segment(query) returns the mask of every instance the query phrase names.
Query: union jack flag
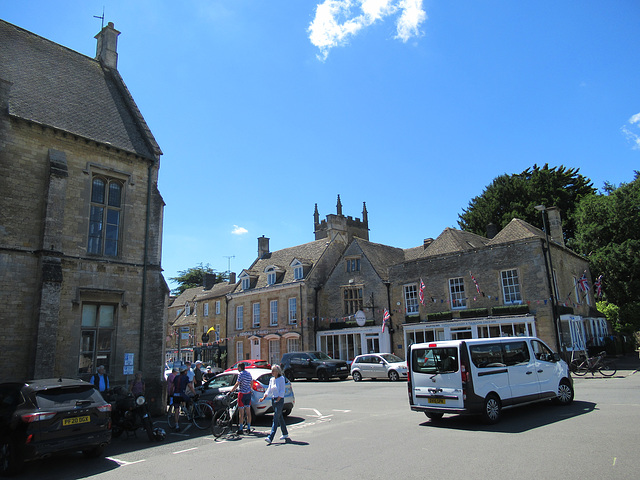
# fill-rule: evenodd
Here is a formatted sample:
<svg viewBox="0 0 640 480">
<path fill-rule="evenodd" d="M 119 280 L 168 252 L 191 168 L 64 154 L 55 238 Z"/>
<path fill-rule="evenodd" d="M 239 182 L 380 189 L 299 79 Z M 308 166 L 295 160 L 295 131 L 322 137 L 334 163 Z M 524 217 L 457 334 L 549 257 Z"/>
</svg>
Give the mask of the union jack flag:
<svg viewBox="0 0 640 480">
<path fill-rule="evenodd" d="M 578 280 L 579 287 L 581 291 L 586 292 L 590 290 L 590 288 L 588 284 L 588 281 L 586 277 L 586 273 L 583 273 L 582 277 Z"/>
<path fill-rule="evenodd" d="M 594 286 L 596 290 L 596 295 L 599 297 L 603 296 L 602 295 L 602 279 L 603 275 L 600 275 L 594 284 Z"/>
<path fill-rule="evenodd" d="M 390 319 L 390 315 L 389 311 L 385 309 L 384 311 L 382 327 L 382 332 L 384 332 L 387 325 L 387 323 Z"/>
<path fill-rule="evenodd" d="M 481 293 L 481 291 L 477 282 L 471 271 L 470 270 L 470 275 L 475 285 L 476 289 L 479 294 Z"/>
<path fill-rule="evenodd" d="M 424 305 L 424 298 L 425 284 L 424 284 L 422 279 L 420 279 L 419 298 L 420 303 Z"/>
</svg>

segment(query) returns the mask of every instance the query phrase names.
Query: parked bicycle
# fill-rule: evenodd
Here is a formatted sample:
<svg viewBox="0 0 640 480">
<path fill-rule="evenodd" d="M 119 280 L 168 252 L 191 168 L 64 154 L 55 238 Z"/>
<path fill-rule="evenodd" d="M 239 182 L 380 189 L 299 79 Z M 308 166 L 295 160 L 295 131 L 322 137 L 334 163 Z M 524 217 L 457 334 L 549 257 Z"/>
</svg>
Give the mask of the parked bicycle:
<svg viewBox="0 0 640 480">
<path fill-rule="evenodd" d="M 233 428 L 234 419 L 237 408 L 237 392 L 218 395 L 215 399 L 216 409 L 216 413 L 212 425 L 212 434 L 217 438 L 230 432 Z"/>
<path fill-rule="evenodd" d="M 613 376 L 617 371 L 615 363 L 611 360 L 606 359 L 606 353 L 604 351 L 595 356 L 587 358 L 585 355 L 581 355 L 580 358 L 571 362 L 570 368 L 573 373 L 578 376 L 583 376 L 590 372 L 593 376 L 594 372 L 598 372 L 604 376 Z"/>
<path fill-rule="evenodd" d="M 214 412 L 212 407 L 207 401 L 199 400 L 199 396 L 196 395 L 189 406 L 186 406 L 181 402 L 179 406 L 175 404 L 169 406 L 167 420 L 169 427 L 173 429 L 176 425 L 175 418 L 175 409 L 180 407 L 180 411 L 179 415 L 184 418 L 189 422 L 193 423 L 196 428 L 203 430 L 210 428 L 214 417 Z"/>
</svg>

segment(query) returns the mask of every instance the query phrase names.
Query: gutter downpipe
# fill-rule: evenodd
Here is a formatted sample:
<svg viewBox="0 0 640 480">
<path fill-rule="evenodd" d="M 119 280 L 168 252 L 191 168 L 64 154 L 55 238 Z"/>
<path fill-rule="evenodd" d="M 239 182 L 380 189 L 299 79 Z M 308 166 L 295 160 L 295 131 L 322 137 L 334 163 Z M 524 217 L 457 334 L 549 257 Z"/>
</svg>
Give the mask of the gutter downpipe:
<svg viewBox="0 0 640 480">
<path fill-rule="evenodd" d="M 153 166 L 155 165 L 155 160 L 149 164 L 148 169 L 147 196 L 145 227 L 144 253 L 143 262 L 143 273 L 141 299 L 141 312 L 140 323 L 139 346 L 139 366 L 141 371 L 144 371 L 143 364 L 144 332 L 146 308 L 145 309 L 146 301 L 147 276 L 148 254 L 149 235 L 150 213 L 152 179 L 151 175 Z"/>
</svg>

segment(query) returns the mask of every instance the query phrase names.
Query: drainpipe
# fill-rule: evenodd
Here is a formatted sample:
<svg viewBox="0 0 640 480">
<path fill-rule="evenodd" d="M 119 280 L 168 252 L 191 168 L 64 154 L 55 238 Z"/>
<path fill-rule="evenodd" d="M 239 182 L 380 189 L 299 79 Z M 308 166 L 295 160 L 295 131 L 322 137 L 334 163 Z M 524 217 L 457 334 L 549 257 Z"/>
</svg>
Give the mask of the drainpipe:
<svg viewBox="0 0 640 480">
<path fill-rule="evenodd" d="M 390 298 L 390 282 L 386 281 L 387 282 L 383 282 L 386 287 L 387 291 L 387 309 L 389 312 L 391 317 Z M 394 330 L 391 325 L 389 325 L 389 329 L 391 346 L 391 352 L 389 353 L 393 353 L 394 348 L 394 344 L 393 335 Z"/>
<path fill-rule="evenodd" d="M 142 281 L 141 304 L 140 330 L 139 339 L 139 366 L 141 371 L 144 371 L 143 364 L 144 357 L 143 353 L 144 343 L 144 334 L 146 307 L 147 269 L 148 259 L 149 237 L 150 211 L 152 180 L 152 169 L 155 164 L 154 160 L 148 167 L 147 198 L 146 207 L 145 232 L 143 266 L 143 276 Z"/>
</svg>

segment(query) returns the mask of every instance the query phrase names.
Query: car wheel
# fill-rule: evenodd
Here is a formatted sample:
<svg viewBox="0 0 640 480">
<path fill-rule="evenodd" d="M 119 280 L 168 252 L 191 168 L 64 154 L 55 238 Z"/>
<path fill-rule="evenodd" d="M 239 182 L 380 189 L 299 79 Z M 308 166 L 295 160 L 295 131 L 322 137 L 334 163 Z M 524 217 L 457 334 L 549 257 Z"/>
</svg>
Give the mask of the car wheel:
<svg viewBox="0 0 640 480">
<path fill-rule="evenodd" d="M 553 399 L 554 403 L 561 405 L 567 405 L 571 404 L 574 398 L 574 391 L 571 385 L 567 380 L 563 380 L 559 385 L 557 395 L 557 397 Z"/>
<path fill-rule="evenodd" d="M 291 413 L 292 410 L 290 409 L 283 409 L 283 412 L 282 413 L 284 417 L 288 417 Z"/>
<path fill-rule="evenodd" d="M 391 370 L 388 375 L 390 380 L 390 381 L 394 381 L 394 382 L 399 380 L 399 375 L 397 371 L 393 370 Z"/>
<path fill-rule="evenodd" d="M 494 394 L 490 394 L 485 398 L 482 414 L 482 418 L 485 423 L 489 424 L 493 424 L 497 423 L 500 419 L 501 415 L 501 406 L 500 399 Z"/>
<path fill-rule="evenodd" d="M 353 380 L 356 382 L 358 382 L 362 380 L 362 376 L 360 372 L 356 371 L 354 371 L 352 375 Z"/>
<path fill-rule="evenodd" d="M 88 449 L 82 451 L 85 457 L 90 458 L 96 458 L 102 456 L 104 452 L 105 448 L 105 446 L 101 445 Z"/>
<path fill-rule="evenodd" d="M 290 369 L 285 371 L 285 377 L 291 382 L 293 382 L 295 379 L 295 377 L 292 370 L 291 371 Z"/>
<path fill-rule="evenodd" d="M 23 466 L 23 462 L 21 457 L 14 442 L 7 438 L 0 443 L 0 475 L 6 476 L 15 474 L 19 472 Z"/>
<path fill-rule="evenodd" d="M 328 376 L 325 370 L 319 370 L 318 373 L 318 379 L 321 381 L 328 381 Z"/>
<path fill-rule="evenodd" d="M 430 420 L 435 421 L 442 419 L 443 415 L 443 413 L 437 412 L 425 412 L 425 414 Z"/>
</svg>

